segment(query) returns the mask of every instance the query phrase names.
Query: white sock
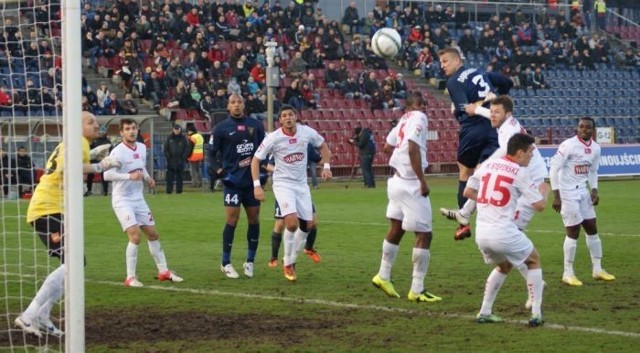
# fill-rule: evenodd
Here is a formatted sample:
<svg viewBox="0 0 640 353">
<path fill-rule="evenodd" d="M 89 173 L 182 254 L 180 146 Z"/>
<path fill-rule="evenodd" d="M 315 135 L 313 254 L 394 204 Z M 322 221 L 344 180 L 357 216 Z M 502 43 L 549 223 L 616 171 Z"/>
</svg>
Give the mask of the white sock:
<svg viewBox="0 0 640 353">
<path fill-rule="evenodd" d="M 533 269 L 528 271 L 527 286 L 528 286 L 529 296 L 532 301 L 532 315 L 537 316 L 541 316 L 541 308 L 542 298 L 544 287 L 542 275 L 542 271 L 539 267 L 538 269 Z"/>
<path fill-rule="evenodd" d="M 27 320 L 32 321 L 38 317 L 44 317 L 49 318 L 50 312 L 53 304 L 58 302 L 62 295 L 64 288 L 64 282 L 65 268 L 63 264 L 49 274 L 34 298 L 28 307 L 22 315 Z"/>
<path fill-rule="evenodd" d="M 139 245 L 129 242 L 126 251 L 126 260 L 127 278 L 136 277 L 137 256 L 138 250 Z"/>
<path fill-rule="evenodd" d="M 283 265 L 287 266 L 291 265 L 295 261 L 292 256 L 295 252 L 295 233 L 286 229 L 285 229 L 283 233 L 284 254 L 283 261 Z"/>
<path fill-rule="evenodd" d="M 411 287 L 411 291 L 415 294 L 421 294 L 424 290 L 424 280 L 426 276 L 430 259 L 430 249 L 413 248 L 412 258 L 413 266 L 412 282 Z"/>
<path fill-rule="evenodd" d="M 527 281 L 528 277 L 528 268 L 526 264 L 524 263 L 523 263 L 518 266 L 516 266 L 517 270 L 521 273 L 522 277 Z"/>
<path fill-rule="evenodd" d="M 303 231 L 299 228 L 298 228 L 295 233 L 295 241 L 296 257 L 298 252 L 301 252 L 306 244 L 307 237 L 309 233 Z"/>
<path fill-rule="evenodd" d="M 485 286 L 485 290 L 482 305 L 480 312 L 481 315 L 490 315 L 492 312 L 492 307 L 498 293 L 507 275 L 500 272 L 495 267 L 488 277 Z"/>
<path fill-rule="evenodd" d="M 468 199 L 460 210 L 460 214 L 467 218 L 471 218 L 472 215 L 476 208 L 476 201 L 469 199 Z"/>
<path fill-rule="evenodd" d="M 597 233 L 593 235 L 586 235 L 586 243 L 590 252 L 592 263 L 592 269 L 593 275 L 602 271 L 601 263 L 602 253 L 602 246 L 601 241 Z"/>
<path fill-rule="evenodd" d="M 168 269 L 165 255 L 159 240 L 155 240 L 153 241 L 149 240 L 148 245 L 150 252 L 156 264 L 157 268 L 160 273 L 166 272 Z"/>
<path fill-rule="evenodd" d="M 380 268 L 378 274 L 382 280 L 389 281 L 391 276 L 391 270 L 393 266 L 399 249 L 399 245 L 393 244 L 389 242 L 385 239 L 383 242 L 382 251 L 382 255 Z"/>
<path fill-rule="evenodd" d="M 574 272 L 573 265 L 575 257 L 577 244 L 577 240 L 566 236 L 563 247 L 564 255 L 564 272 L 563 276 L 567 277 L 569 276 L 573 276 Z"/>
</svg>

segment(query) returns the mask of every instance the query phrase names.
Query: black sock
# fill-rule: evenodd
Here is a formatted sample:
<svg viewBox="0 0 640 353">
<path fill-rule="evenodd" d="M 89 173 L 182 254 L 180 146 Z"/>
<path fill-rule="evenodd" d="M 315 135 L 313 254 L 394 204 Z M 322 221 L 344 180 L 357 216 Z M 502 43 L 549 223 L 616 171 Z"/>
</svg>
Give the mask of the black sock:
<svg viewBox="0 0 640 353">
<path fill-rule="evenodd" d="M 315 241 L 316 239 L 317 232 L 317 228 L 314 227 L 314 228 L 309 231 L 306 242 L 305 249 L 308 250 L 313 250 Z"/>
<path fill-rule="evenodd" d="M 235 230 L 236 227 L 226 223 L 223 232 L 223 248 L 222 261 L 222 265 L 225 266 L 231 262 L 230 260 L 231 256 L 231 251 L 233 243 Z"/>
<path fill-rule="evenodd" d="M 247 254 L 247 262 L 254 262 L 255 256 L 257 251 L 259 240 L 259 232 L 260 224 L 249 224 L 247 231 L 247 241 L 248 245 Z"/>
<path fill-rule="evenodd" d="M 458 192 L 457 196 L 458 202 L 458 208 L 461 209 L 464 205 L 467 199 L 463 195 L 464 190 L 466 187 L 467 181 L 460 181 L 459 179 Z"/>
<path fill-rule="evenodd" d="M 274 231 L 271 236 L 272 242 L 271 241 L 272 253 L 271 258 L 273 259 L 277 259 L 278 257 L 279 250 L 282 240 L 282 233 L 278 233 Z"/>
</svg>

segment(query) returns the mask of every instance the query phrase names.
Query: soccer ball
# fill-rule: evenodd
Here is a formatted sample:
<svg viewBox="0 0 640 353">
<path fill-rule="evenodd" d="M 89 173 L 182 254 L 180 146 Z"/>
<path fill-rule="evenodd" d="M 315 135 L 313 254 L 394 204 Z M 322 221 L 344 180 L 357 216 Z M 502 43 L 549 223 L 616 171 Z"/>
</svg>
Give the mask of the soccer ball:
<svg viewBox="0 0 640 353">
<path fill-rule="evenodd" d="M 397 55 L 401 48 L 402 42 L 401 36 L 395 29 L 389 28 L 381 28 L 374 34 L 371 40 L 371 46 L 372 50 L 376 56 L 387 59 L 391 59 Z"/>
</svg>

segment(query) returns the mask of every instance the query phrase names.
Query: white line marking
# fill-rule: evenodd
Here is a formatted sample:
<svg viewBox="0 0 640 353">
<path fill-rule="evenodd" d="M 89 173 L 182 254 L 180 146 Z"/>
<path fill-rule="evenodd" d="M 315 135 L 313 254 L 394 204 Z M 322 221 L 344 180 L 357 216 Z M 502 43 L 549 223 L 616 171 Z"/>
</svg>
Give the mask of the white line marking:
<svg viewBox="0 0 640 353">
<path fill-rule="evenodd" d="M 239 297 L 249 299 L 271 300 L 275 301 L 296 302 L 302 304 L 310 304 L 342 308 L 377 311 L 393 312 L 409 314 L 418 314 L 437 317 L 460 318 L 471 321 L 475 319 L 473 315 L 445 312 L 434 312 L 422 310 L 416 310 L 375 305 L 365 305 L 317 299 L 271 296 L 245 293 L 231 292 L 225 292 L 217 290 L 212 290 L 172 287 L 153 285 L 146 285 L 144 288 L 156 290 L 218 296 Z M 550 328 L 556 330 L 563 330 L 593 333 L 598 334 L 636 338 L 640 338 L 640 332 L 631 332 L 576 326 L 570 326 L 559 324 L 545 323 L 543 328 Z M 114 286 L 123 286 L 122 282 L 87 280 L 87 282 L 98 284 Z M 505 322 L 511 324 L 526 325 L 527 321 L 505 319 Z"/>
<path fill-rule="evenodd" d="M 373 222 L 368 222 L 346 221 L 336 221 L 326 220 L 322 219 L 321 223 L 336 224 L 347 224 L 369 226 L 376 226 L 387 227 L 389 223 Z M 524 232 L 539 233 L 557 233 L 564 236 L 564 231 L 561 226 L 557 230 L 533 229 L 528 229 Z M 640 234 L 629 234 L 617 233 L 599 232 L 598 235 L 609 236 L 637 237 L 640 237 Z"/>
</svg>

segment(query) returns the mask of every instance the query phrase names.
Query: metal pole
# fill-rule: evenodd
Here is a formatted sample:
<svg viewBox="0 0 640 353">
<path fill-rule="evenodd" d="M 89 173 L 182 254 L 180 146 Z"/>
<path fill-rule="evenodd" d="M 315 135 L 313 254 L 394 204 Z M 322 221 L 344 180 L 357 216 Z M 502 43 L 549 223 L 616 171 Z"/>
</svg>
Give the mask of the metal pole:
<svg viewBox="0 0 640 353">
<path fill-rule="evenodd" d="M 274 67 L 274 58 L 277 45 L 277 42 L 273 41 L 265 42 L 266 49 L 265 51 L 267 63 L 266 73 L 267 97 L 267 125 L 266 132 L 272 132 L 274 127 L 273 116 L 274 111 L 273 107 L 274 101 L 274 87 L 279 87 L 279 72 L 278 68 Z"/>
</svg>

